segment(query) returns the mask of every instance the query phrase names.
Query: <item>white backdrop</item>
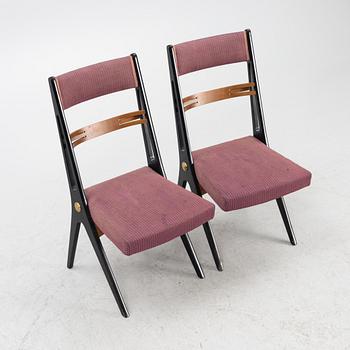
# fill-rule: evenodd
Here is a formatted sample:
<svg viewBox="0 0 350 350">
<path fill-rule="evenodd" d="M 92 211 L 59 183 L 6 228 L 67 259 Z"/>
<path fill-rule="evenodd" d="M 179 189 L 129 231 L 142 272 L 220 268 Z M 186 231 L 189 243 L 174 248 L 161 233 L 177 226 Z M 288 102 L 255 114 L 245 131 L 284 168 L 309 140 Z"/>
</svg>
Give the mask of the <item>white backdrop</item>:
<svg viewBox="0 0 350 350">
<path fill-rule="evenodd" d="M 122 349 L 233 349 L 295 349 L 304 348 L 349 349 L 349 273 L 350 143 L 348 138 L 350 125 L 350 92 L 349 1 L 139 1 L 1 1 L 0 22 L 1 61 L 0 107 L 2 188 L 1 192 L 0 341 L 1 349 L 110 349 L 120 344 Z M 274 275 L 277 289 L 282 274 L 300 298 L 307 297 L 310 304 L 319 290 L 324 297 L 327 307 L 308 308 L 298 297 L 265 301 L 271 315 L 253 304 L 260 302 L 258 293 L 245 301 L 250 313 L 238 302 L 250 287 L 236 277 L 237 271 L 250 273 L 273 255 L 266 246 L 258 246 L 260 228 L 266 226 L 266 235 L 287 238 L 274 205 L 267 204 L 258 209 L 244 210 L 234 215 L 221 213 L 217 207 L 217 224 L 213 223 L 226 268 L 223 274 L 216 273 L 205 241 L 198 232 L 193 238 L 207 274 L 206 285 L 195 280 L 179 242 L 146 253 L 144 258 L 125 258 L 105 241 L 113 268 L 120 273 L 120 283 L 133 315 L 129 322 L 121 319 L 87 240 L 84 236 L 78 244 L 77 259 L 78 268 L 73 272 L 65 270 L 70 204 L 64 168 L 48 86 L 47 78 L 76 68 L 136 52 L 139 58 L 165 169 L 170 180 L 177 181 L 178 157 L 165 45 L 245 29 L 252 29 L 270 146 L 313 172 L 312 188 L 290 196 L 288 203 L 300 245 L 296 249 L 270 242 L 265 243 L 275 252 L 286 248 L 286 254 L 299 254 L 297 259 Z M 92 141 L 76 148 L 85 186 L 142 166 L 145 160 L 140 130 L 134 126 Z M 188 120 L 193 149 L 252 133 L 248 99 L 237 99 L 207 106 L 190 113 Z M 135 110 L 134 94 L 128 91 L 97 99 L 66 111 L 71 130 L 97 120 Z M 184 77 L 181 81 L 184 94 L 246 81 L 244 66 L 236 65 L 201 71 Z M 294 285 L 296 261 L 305 284 L 313 274 L 320 284 L 316 290 Z M 179 311 L 183 298 L 191 298 L 194 293 L 208 293 Z M 231 238 L 236 231 L 257 232 L 250 243 L 244 235 Z M 262 261 L 248 262 L 249 251 L 256 248 Z M 183 256 L 181 262 L 165 263 L 174 253 Z M 316 252 L 309 272 L 304 269 L 307 259 Z M 225 289 L 227 305 L 220 300 L 220 287 Z M 226 291 L 239 284 L 242 294 Z M 155 307 L 153 303 L 169 305 L 172 311 Z M 259 278 L 260 268 L 249 279 Z M 189 270 L 183 282 L 183 269 Z M 271 276 L 272 272 L 264 277 L 265 283 Z"/>
</svg>

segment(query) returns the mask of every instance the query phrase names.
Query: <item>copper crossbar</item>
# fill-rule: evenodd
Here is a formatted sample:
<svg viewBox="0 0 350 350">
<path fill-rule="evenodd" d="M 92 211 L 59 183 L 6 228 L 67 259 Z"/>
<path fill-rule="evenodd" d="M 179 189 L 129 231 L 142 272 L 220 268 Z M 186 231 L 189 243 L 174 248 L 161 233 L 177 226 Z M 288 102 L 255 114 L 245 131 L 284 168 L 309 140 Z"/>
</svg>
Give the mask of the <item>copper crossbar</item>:
<svg viewBox="0 0 350 350">
<path fill-rule="evenodd" d="M 193 108 L 210 103 L 218 101 L 236 97 L 245 96 L 256 95 L 256 91 L 252 89 L 255 85 L 255 83 L 251 82 L 249 83 L 239 84 L 211 90 L 202 92 L 183 98 L 184 110 L 186 111 Z"/>
<path fill-rule="evenodd" d="M 86 141 L 116 130 L 124 128 L 133 125 L 144 124 L 147 120 L 142 118 L 145 112 L 144 110 L 140 110 L 113 117 L 87 126 L 86 126 L 75 131 L 70 134 L 71 140 L 73 147 L 74 147 Z"/>
</svg>

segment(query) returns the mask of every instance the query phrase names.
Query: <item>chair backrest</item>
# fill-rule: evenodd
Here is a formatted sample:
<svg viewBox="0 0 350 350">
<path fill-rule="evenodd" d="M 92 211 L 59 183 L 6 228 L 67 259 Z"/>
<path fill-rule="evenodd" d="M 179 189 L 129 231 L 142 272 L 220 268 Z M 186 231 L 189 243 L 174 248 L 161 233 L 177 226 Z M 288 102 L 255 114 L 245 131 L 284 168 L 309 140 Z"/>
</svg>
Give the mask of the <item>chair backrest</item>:
<svg viewBox="0 0 350 350">
<path fill-rule="evenodd" d="M 180 160 L 184 163 L 191 164 L 193 163 L 188 135 L 185 112 L 193 108 L 206 104 L 235 97 L 246 96 L 250 97 L 253 130 L 254 136 L 267 145 L 267 138 L 260 92 L 255 60 L 251 30 L 247 30 L 239 32 L 220 35 L 186 42 L 175 45 L 168 45 L 167 50 L 170 76 L 174 107 L 178 141 Z M 246 62 L 248 74 L 248 82 L 240 84 L 228 86 L 201 92 L 186 97 L 182 97 L 179 79 L 180 76 L 193 72 L 213 67 L 236 63 Z"/>
<path fill-rule="evenodd" d="M 140 69 L 136 53 L 126 57 L 111 60 L 81 68 L 58 76 L 49 78 L 49 82 L 64 159 L 72 197 L 81 202 L 86 202 L 85 196 L 73 148 L 83 142 L 116 130 L 141 123 L 148 165 L 161 175 L 165 175 L 159 151 Z M 69 133 L 64 111 L 69 108 L 80 103 L 105 95 L 132 88 L 135 90 L 139 110 L 125 114 L 106 119 L 79 129 Z M 76 198 L 76 187 L 79 193 L 79 198 Z"/>
<path fill-rule="evenodd" d="M 134 125 L 151 123 L 150 116 L 136 54 L 99 63 L 71 71 L 53 78 L 57 89 L 58 96 L 62 110 L 62 116 L 64 117 L 64 110 L 83 102 L 112 93 L 128 89 L 135 88 L 140 109 L 132 112 L 106 119 L 93 124 L 88 125 L 72 132 L 69 136 L 73 147 L 91 139 L 119 129 Z M 144 133 L 144 137 L 153 137 L 153 126 L 151 132 Z"/>
<path fill-rule="evenodd" d="M 212 67 L 233 63 L 248 61 L 249 57 L 246 32 L 242 31 L 243 32 L 230 33 L 186 42 L 174 45 L 174 50 L 176 59 L 177 71 L 179 76 L 192 72 Z"/>
<path fill-rule="evenodd" d="M 98 97 L 123 90 L 137 87 L 138 83 L 136 77 L 135 68 L 131 56 L 120 58 L 107 61 L 81 68 L 58 76 L 56 78 L 58 85 L 62 106 L 64 110 L 82 102 Z"/>
<path fill-rule="evenodd" d="M 190 41 L 178 44 L 173 46 L 173 53 L 176 66 L 176 74 L 179 76 L 200 70 L 223 65 L 242 62 L 246 62 L 250 61 L 250 53 L 246 31 L 219 35 L 207 38 Z M 255 82 L 252 81 L 247 83 L 228 86 L 221 88 L 203 92 L 188 96 L 182 99 L 184 111 L 209 103 L 240 96 L 251 96 L 256 94 L 255 87 Z"/>
</svg>

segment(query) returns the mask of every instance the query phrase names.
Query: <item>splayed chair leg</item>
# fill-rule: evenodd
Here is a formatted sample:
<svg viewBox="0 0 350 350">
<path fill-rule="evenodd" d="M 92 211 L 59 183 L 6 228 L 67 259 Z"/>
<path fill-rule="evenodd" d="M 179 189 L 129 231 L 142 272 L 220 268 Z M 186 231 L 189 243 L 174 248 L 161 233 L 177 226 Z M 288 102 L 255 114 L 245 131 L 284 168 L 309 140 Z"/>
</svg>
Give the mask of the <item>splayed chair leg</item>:
<svg viewBox="0 0 350 350">
<path fill-rule="evenodd" d="M 191 241 L 188 234 L 186 234 L 181 236 L 182 241 L 188 254 L 191 261 L 196 272 L 198 277 L 202 279 L 205 277 L 204 273 L 201 266 L 194 249 Z"/>
<path fill-rule="evenodd" d="M 214 261 L 216 265 L 217 270 L 219 271 L 223 271 L 223 266 L 217 247 L 215 239 L 210 226 L 209 222 L 208 222 L 204 224 L 203 225 L 204 231 L 205 231 L 208 242 L 209 245 L 211 250 Z"/>
<path fill-rule="evenodd" d="M 78 239 L 81 223 L 74 218 L 74 216 L 73 215 L 71 222 L 70 238 L 69 243 L 68 253 L 67 266 L 69 269 L 73 267 L 74 261 L 77 245 Z"/>
<path fill-rule="evenodd" d="M 104 250 L 100 239 L 97 235 L 96 229 L 92 228 L 91 223 L 84 225 L 88 233 L 89 237 L 94 249 L 103 271 L 105 275 L 113 294 L 122 315 L 125 318 L 129 317 L 129 313 L 118 285 L 115 277 L 113 273 Z"/>
<path fill-rule="evenodd" d="M 282 218 L 286 229 L 288 234 L 289 239 L 291 244 L 295 246 L 297 243 L 297 242 L 293 229 L 289 216 L 285 202 L 283 197 L 279 197 L 281 198 L 276 199 Z"/>
</svg>

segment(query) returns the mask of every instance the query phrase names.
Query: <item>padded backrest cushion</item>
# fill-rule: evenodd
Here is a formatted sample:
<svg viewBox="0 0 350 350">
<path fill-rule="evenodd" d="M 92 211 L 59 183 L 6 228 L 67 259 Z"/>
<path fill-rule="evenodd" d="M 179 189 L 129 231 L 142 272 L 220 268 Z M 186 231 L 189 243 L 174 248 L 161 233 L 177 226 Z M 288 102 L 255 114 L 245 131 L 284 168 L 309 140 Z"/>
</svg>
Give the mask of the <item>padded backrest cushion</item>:
<svg viewBox="0 0 350 350">
<path fill-rule="evenodd" d="M 66 109 L 85 101 L 101 96 L 123 90 L 137 87 L 137 82 L 133 62 L 131 56 L 120 58 L 103 62 L 78 69 L 61 75 L 56 77 L 56 82 L 57 80 L 63 109 Z"/>
<path fill-rule="evenodd" d="M 239 62 L 248 61 L 249 57 L 246 32 L 243 31 L 234 33 L 219 35 L 207 38 L 185 42 L 174 46 L 178 74 L 181 75 L 200 70 L 216 66 Z"/>
</svg>

